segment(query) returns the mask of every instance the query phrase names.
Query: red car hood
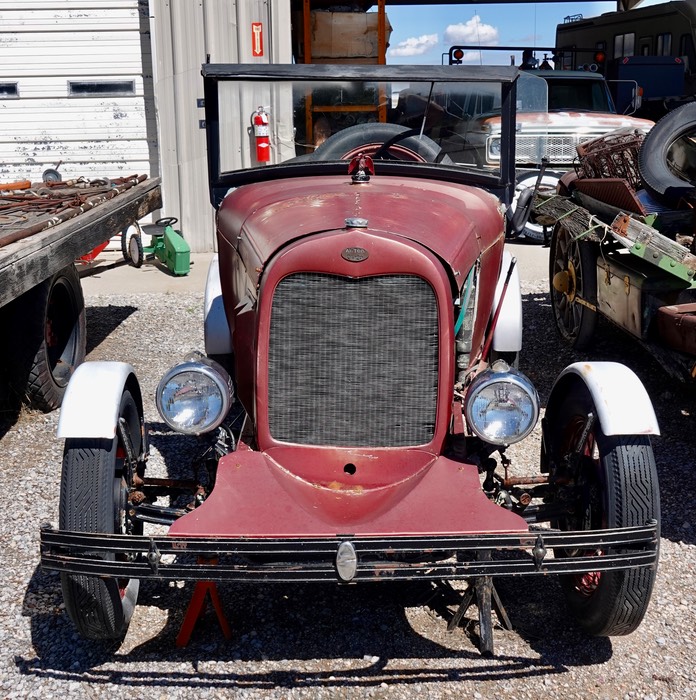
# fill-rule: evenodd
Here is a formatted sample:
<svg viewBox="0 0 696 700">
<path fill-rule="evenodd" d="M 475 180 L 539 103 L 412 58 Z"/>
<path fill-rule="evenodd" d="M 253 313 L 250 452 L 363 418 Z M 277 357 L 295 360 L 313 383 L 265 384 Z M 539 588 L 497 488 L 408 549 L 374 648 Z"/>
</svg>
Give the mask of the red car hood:
<svg viewBox="0 0 696 700">
<path fill-rule="evenodd" d="M 241 187 L 227 196 L 218 211 L 218 234 L 239 251 L 248 270 L 261 271 L 276 252 L 293 241 L 318 232 L 344 229 L 348 218 L 366 219 L 369 230 L 387 232 L 421 243 L 441 259 L 449 261 L 455 274 L 467 273 L 473 258 L 496 243 L 502 241 L 503 215 L 497 198 L 481 189 L 457 184 L 408 178 L 374 176 L 368 183 L 353 184 L 347 176 L 323 176 L 270 181 Z M 240 237 L 250 245 L 238 245 Z"/>
</svg>

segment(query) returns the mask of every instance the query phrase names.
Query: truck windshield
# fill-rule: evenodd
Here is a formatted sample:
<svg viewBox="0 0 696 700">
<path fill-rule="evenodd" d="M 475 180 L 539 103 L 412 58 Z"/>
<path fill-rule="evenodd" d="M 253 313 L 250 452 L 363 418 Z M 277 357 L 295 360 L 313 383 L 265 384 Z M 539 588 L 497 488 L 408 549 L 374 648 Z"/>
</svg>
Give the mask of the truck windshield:
<svg viewBox="0 0 696 700">
<path fill-rule="evenodd" d="M 547 79 L 548 87 L 548 111 L 588 111 L 610 113 L 615 112 L 607 86 L 603 80 L 595 79 L 586 80 L 570 78 L 564 79 L 555 77 Z"/>
</svg>

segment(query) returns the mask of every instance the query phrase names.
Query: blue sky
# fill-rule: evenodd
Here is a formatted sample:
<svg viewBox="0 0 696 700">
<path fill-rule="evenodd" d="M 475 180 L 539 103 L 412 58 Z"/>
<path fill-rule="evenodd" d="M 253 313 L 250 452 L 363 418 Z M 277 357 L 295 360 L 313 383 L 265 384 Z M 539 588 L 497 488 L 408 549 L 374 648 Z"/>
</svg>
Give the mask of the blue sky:
<svg viewBox="0 0 696 700">
<path fill-rule="evenodd" d="M 555 28 L 566 16 L 579 14 L 589 17 L 616 10 L 616 1 L 537 3 L 523 1 L 503 4 L 468 4 L 413 6 L 387 5 L 387 14 L 393 29 L 387 54 L 387 63 L 415 63 L 438 64 L 442 63 L 442 55 L 452 44 L 475 45 L 554 46 Z M 486 64 L 509 64 L 511 52 L 489 51 L 483 53 L 482 62 Z M 481 60 L 477 52 L 464 61 L 479 64 Z M 654 4 L 664 0 L 644 0 L 640 6 Z M 521 62 L 518 54 L 515 62 Z M 536 54 L 541 60 L 544 55 Z"/>
</svg>

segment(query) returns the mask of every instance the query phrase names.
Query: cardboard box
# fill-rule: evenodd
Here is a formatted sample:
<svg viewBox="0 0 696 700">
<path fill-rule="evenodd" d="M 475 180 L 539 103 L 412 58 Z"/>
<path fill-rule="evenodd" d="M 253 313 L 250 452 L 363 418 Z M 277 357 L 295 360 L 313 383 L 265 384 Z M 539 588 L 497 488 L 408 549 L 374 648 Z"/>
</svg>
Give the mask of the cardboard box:
<svg viewBox="0 0 696 700">
<path fill-rule="evenodd" d="M 311 62 L 320 62 L 314 59 L 344 59 L 348 58 L 373 59 L 369 62 L 377 63 L 379 58 L 378 23 L 378 12 L 336 12 L 316 10 L 310 12 L 311 38 Z M 304 61 L 304 47 L 302 13 L 296 13 L 294 18 L 296 42 L 295 53 L 298 62 Z M 386 16 L 385 49 L 388 44 L 392 29 Z M 321 61 L 327 63 L 331 61 Z"/>
</svg>

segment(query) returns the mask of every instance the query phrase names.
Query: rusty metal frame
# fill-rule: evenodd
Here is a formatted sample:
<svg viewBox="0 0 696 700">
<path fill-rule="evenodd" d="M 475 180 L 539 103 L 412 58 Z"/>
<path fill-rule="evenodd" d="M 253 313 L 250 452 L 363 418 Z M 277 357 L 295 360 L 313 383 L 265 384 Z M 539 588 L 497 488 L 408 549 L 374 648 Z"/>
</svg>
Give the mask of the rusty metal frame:
<svg viewBox="0 0 696 700">
<path fill-rule="evenodd" d="M 658 523 L 651 521 L 644 526 L 582 531 L 561 531 L 541 528 L 522 533 L 369 537 L 340 536 L 325 538 L 190 538 L 159 536 L 155 537 L 60 531 L 45 526 L 41 532 L 41 564 L 44 569 L 73 574 L 109 577 L 168 580 L 206 580 L 252 582 L 317 582 L 338 580 L 335 563 L 338 546 L 349 540 L 355 549 L 358 560 L 355 582 L 383 580 L 455 580 L 481 576 L 570 574 L 657 566 Z M 592 555 L 551 557 L 552 550 L 606 552 L 602 556 Z M 200 557 L 218 564 L 199 564 Z M 493 558 L 497 552 L 506 552 L 506 558 Z"/>
</svg>

